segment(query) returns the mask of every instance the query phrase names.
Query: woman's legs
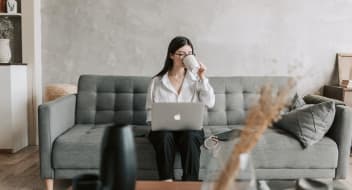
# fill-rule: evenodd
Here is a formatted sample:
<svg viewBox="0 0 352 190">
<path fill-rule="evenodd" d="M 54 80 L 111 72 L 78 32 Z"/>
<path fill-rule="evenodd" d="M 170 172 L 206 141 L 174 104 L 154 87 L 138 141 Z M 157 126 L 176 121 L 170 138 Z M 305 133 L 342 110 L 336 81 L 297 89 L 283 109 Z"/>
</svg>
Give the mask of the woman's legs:
<svg viewBox="0 0 352 190">
<path fill-rule="evenodd" d="M 204 139 L 204 132 L 203 130 L 199 131 L 191 130 L 193 131 L 184 131 L 176 132 L 175 134 L 176 138 L 176 142 L 180 150 L 182 164 L 183 172 L 182 180 L 187 181 L 198 181 L 200 162 L 200 154 L 201 152 L 200 147 L 203 143 Z"/>
<path fill-rule="evenodd" d="M 175 143 L 174 139 L 173 132 L 169 131 L 151 131 L 149 137 L 149 139 L 153 145 L 154 148 L 156 153 L 156 158 L 159 176 L 160 180 L 164 180 L 173 179 L 174 177 L 174 169 L 173 169 L 175 154 Z"/>
</svg>

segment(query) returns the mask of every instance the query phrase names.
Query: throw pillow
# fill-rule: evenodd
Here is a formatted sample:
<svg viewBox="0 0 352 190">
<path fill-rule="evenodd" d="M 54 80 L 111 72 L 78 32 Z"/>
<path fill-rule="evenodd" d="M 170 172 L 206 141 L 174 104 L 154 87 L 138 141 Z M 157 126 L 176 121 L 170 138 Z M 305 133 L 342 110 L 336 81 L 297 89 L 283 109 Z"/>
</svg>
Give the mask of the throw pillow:
<svg viewBox="0 0 352 190">
<path fill-rule="evenodd" d="M 304 106 L 305 104 L 306 106 L 306 104 L 302 97 L 301 97 L 297 94 L 296 93 L 292 100 L 291 107 L 290 105 L 290 110 L 294 110 Z"/>
<path fill-rule="evenodd" d="M 312 105 L 306 105 L 301 107 L 286 114 L 282 115 L 282 118 L 276 123 L 276 127 L 283 129 L 289 132 L 299 139 L 299 140 L 305 148 L 321 140 L 332 125 L 335 115 L 335 102 L 323 102 L 323 103 Z"/>
<path fill-rule="evenodd" d="M 291 111 L 300 107 L 301 107 L 306 104 L 302 97 L 298 96 L 297 92 L 292 98 L 290 101 L 290 104 L 282 110 L 280 114 L 285 114 Z"/>
</svg>

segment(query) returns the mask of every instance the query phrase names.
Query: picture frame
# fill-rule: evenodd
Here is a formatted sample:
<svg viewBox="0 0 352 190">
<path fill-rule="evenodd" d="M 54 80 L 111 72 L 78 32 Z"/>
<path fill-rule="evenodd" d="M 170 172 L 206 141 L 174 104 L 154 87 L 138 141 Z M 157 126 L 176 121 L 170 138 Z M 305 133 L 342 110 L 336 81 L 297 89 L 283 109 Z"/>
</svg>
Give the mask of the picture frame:
<svg viewBox="0 0 352 190">
<path fill-rule="evenodd" d="M 338 73 L 338 77 L 339 85 L 341 85 L 342 80 L 352 80 L 352 53 L 338 53 L 337 56 Z"/>
</svg>

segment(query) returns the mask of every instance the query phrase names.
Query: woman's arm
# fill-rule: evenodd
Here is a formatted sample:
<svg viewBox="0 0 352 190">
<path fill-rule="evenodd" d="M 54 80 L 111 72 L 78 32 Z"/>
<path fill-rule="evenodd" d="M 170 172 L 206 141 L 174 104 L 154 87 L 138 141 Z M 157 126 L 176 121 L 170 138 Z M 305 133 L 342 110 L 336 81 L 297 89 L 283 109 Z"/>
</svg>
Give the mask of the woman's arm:
<svg viewBox="0 0 352 190">
<path fill-rule="evenodd" d="M 214 106 L 215 102 L 215 96 L 214 91 L 212 87 L 209 82 L 208 78 L 204 77 L 204 78 L 198 81 L 198 85 L 199 89 L 198 90 L 198 94 L 200 102 L 204 103 L 208 108 L 212 108 Z"/>
<path fill-rule="evenodd" d="M 212 108 L 214 106 L 215 102 L 215 96 L 214 91 L 208 80 L 209 79 L 205 77 L 205 74 L 207 69 L 205 65 L 199 61 L 200 67 L 200 68 L 198 71 L 198 75 L 200 80 L 198 81 L 199 91 L 198 89 L 198 94 L 200 102 L 204 103 L 208 108 Z"/>
</svg>

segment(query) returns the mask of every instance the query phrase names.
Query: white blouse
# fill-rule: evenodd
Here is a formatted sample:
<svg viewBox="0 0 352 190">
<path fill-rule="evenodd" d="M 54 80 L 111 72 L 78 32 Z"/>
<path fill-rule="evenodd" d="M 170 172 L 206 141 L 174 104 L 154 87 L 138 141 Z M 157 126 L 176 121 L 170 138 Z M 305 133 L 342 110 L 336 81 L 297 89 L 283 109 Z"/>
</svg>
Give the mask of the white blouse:
<svg viewBox="0 0 352 190">
<path fill-rule="evenodd" d="M 213 107 L 215 103 L 215 97 L 213 89 L 209 83 L 207 78 L 200 80 L 197 75 L 187 71 L 179 95 L 172 85 L 167 73 L 161 77 L 157 77 L 153 78 L 149 86 L 146 100 L 147 122 L 148 123 L 152 121 L 151 115 L 152 103 L 155 102 L 200 102 L 205 104 L 209 108 Z"/>
</svg>

